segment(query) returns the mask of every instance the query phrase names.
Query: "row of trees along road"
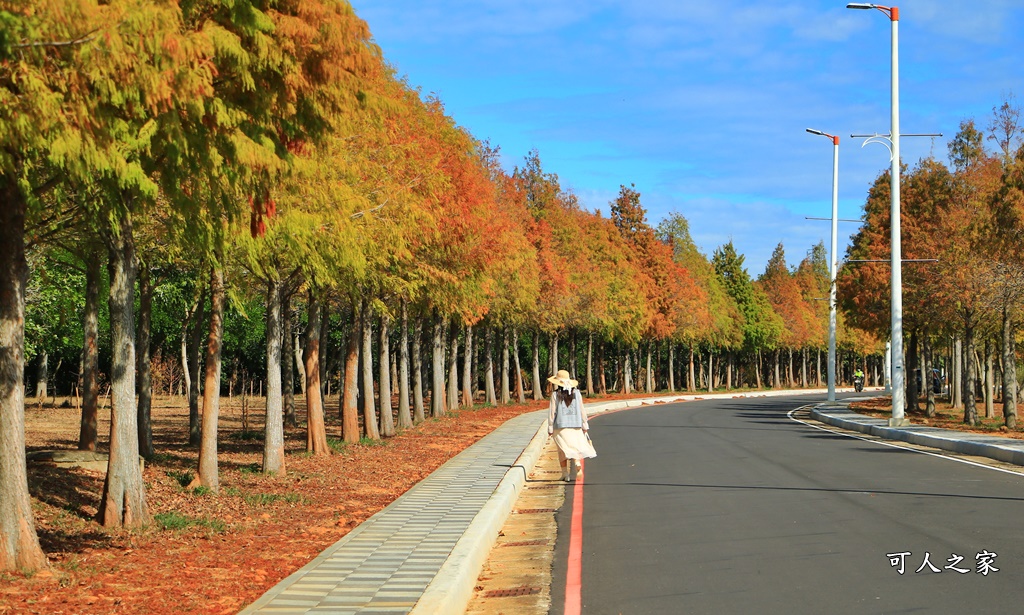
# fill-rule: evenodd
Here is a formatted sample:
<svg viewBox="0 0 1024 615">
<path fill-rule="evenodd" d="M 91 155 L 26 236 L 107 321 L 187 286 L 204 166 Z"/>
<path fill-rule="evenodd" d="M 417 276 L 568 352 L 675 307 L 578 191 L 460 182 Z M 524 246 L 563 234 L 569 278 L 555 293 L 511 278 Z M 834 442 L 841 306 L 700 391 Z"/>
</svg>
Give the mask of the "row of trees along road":
<svg viewBox="0 0 1024 615">
<path fill-rule="evenodd" d="M 905 364 L 908 374 L 932 374 L 939 356 L 948 367 L 952 405 L 963 410 L 965 424 L 979 425 L 977 398 L 984 397 L 986 417 L 994 417 L 995 397 L 1002 397 L 1005 426 L 1017 427 L 1018 382 L 1016 340 L 1020 315 L 1019 304 L 1024 294 L 1024 255 L 1022 239 L 1024 228 L 1024 152 L 1020 137 L 1020 110 L 1011 94 L 995 109 L 984 133 L 973 120 L 964 120 L 949 145 L 948 164 L 929 156 L 901 173 L 903 258 L 917 261 L 904 265 L 904 331 L 908 338 Z M 847 253 L 848 265 L 840 272 L 838 290 L 849 325 L 884 336 L 889 328 L 889 257 L 890 201 L 889 176 L 887 171 L 878 177 L 868 192 L 863 223 Z M 935 414 L 933 387 L 910 387 L 916 379 L 908 378 L 907 407 L 918 408 L 921 392 L 928 391 L 924 410 L 929 417 Z"/>
<path fill-rule="evenodd" d="M 497 150 L 458 127 L 437 98 L 423 96 L 395 75 L 348 4 L 338 0 L 154 5 L 143 0 L 0 2 L 0 365 L 0 569 L 34 570 L 46 565 L 33 526 L 26 476 L 24 421 L 26 356 L 33 357 L 37 397 L 52 384 L 82 394 L 80 449 L 95 449 L 99 392 L 108 386 L 111 404 L 110 460 L 98 521 L 107 526 L 144 526 L 149 518 L 138 458 L 154 454 L 149 415 L 154 389 L 188 397 L 190 441 L 198 447 L 196 483 L 217 491 L 217 406 L 222 393 L 238 390 L 238 380 L 258 380 L 266 396 L 263 472 L 285 474 L 283 423 L 299 423 L 293 403 L 297 384 L 303 392 L 308 451 L 328 455 L 324 394 L 340 390 L 341 439 L 383 438 L 455 407 L 543 398 L 545 375 L 567 365 L 589 396 L 616 391 L 820 385 L 827 324 L 828 261 L 821 243 L 791 269 L 780 244 L 763 274 L 753 281 L 731 241 L 706 258 L 693 244 L 685 217 L 675 213 L 652 228 L 635 187 L 623 185 L 606 218 L 582 207 L 532 151 L 511 173 L 499 166 Z M 883 274 L 860 267 L 842 276 L 848 305 L 839 326 L 844 375 L 867 363 L 877 380 L 885 304 Z M 853 250 L 873 251 L 887 221 L 878 216 L 884 174 L 868 197 L 866 223 Z M 968 168 L 994 172 L 989 196 L 1013 190 L 1012 157 L 981 167 L 982 153 Z M 994 203 L 974 179 L 952 183 L 963 208 Z M 963 321 L 936 314 L 931 322 L 950 327 Z M 945 234 L 940 246 L 963 241 L 963 232 Z M 972 324 L 994 308 L 981 301 Z M 951 333 L 935 324 L 931 336 Z"/>
</svg>

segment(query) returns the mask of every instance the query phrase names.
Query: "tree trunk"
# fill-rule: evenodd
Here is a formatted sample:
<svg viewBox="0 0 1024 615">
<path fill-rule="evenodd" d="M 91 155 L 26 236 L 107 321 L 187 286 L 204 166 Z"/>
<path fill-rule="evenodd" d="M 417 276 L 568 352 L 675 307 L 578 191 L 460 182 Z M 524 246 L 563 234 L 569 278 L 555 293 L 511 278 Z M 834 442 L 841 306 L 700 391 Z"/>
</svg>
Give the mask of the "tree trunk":
<svg viewBox="0 0 1024 615">
<path fill-rule="evenodd" d="M 576 376 L 577 362 L 576 331 L 571 329 L 569 334 L 568 361 L 565 370 L 569 372 L 571 378 L 578 381 L 581 380 Z"/>
<path fill-rule="evenodd" d="M 781 374 L 781 356 L 782 350 L 778 349 L 772 353 L 773 365 L 773 381 L 772 388 L 781 389 L 783 385 Z"/>
<path fill-rule="evenodd" d="M 962 341 L 958 336 L 953 341 L 952 358 L 952 375 L 951 392 L 953 409 L 963 409 L 963 389 L 962 385 L 963 379 L 963 369 L 962 362 L 963 354 Z"/>
<path fill-rule="evenodd" d="M 801 387 L 806 388 L 809 386 L 808 375 L 808 360 L 807 356 L 808 352 L 806 348 L 801 349 Z"/>
<path fill-rule="evenodd" d="M 532 396 L 534 400 L 541 400 L 544 398 L 542 388 L 540 373 L 540 358 L 539 351 L 541 334 L 539 329 L 534 331 L 533 344 L 532 360 L 533 358 L 532 373 L 533 387 Z"/>
<path fill-rule="evenodd" d="M 733 351 L 726 351 L 726 390 L 731 391 L 733 387 L 733 378 L 735 358 Z"/>
<path fill-rule="evenodd" d="M 964 329 L 964 353 L 962 359 L 965 373 L 963 390 L 964 412 L 964 423 L 972 426 L 979 425 L 977 413 L 975 392 L 977 379 L 977 373 L 975 359 L 976 348 L 973 323 L 967 322 Z"/>
<path fill-rule="evenodd" d="M 995 385 L 994 350 L 990 339 L 986 339 L 985 344 L 985 416 L 990 419 L 995 417 L 994 403 Z"/>
<path fill-rule="evenodd" d="M 761 368 L 761 352 L 759 348 L 756 353 L 755 375 L 756 387 L 759 391 L 762 387 Z"/>
<path fill-rule="evenodd" d="M 389 347 L 391 391 L 393 394 L 398 393 L 400 394 L 398 358 L 398 349 L 390 346 L 390 339 L 389 341 Z"/>
<path fill-rule="evenodd" d="M 41 405 L 47 396 L 48 380 L 48 354 L 45 349 L 39 351 L 36 360 L 36 378 L 35 395 L 37 403 Z"/>
<path fill-rule="evenodd" d="M 462 405 L 468 408 L 472 408 L 474 404 L 473 369 L 472 371 L 474 353 L 473 334 L 473 325 L 466 325 L 465 330 L 465 337 L 463 359 L 462 392 Z"/>
<path fill-rule="evenodd" d="M 283 333 L 282 323 L 281 283 L 275 276 L 267 281 L 266 316 L 266 373 L 267 383 L 263 459 L 262 470 L 264 474 L 272 475 L 285 474 L 285 455 L 283 423 L 282 376 L 281 366 Z"/>
<path fill-rule="evenodd" d="M 708 393 L 715 393 L 715 353 L 709 350 L 708 355 Z M 723 361 L 719 360 L 719 364 Z"/>
<path fill-rule="evenodd" d="M 502 355 L 500 385 L 500 400 L 502 404 L 509 404 L 511 400 L 510 383 L 509 379 L 510 357 L 510 347 L 509 331 L 507 326 L 502 326 Z"/>
<path fill-rule="evenodd" d="M 24 245 L 26 203 L 17 186 L 5 178 L 0 196 L 0 570 L 32 572 L 47 567 L 47 560 L 38 540 L 28 487 L 25 451 L 24 391 L 24 333 L 26 290 L 28 271 Z"/>
<path fill-rule="evenodd" d="M 909 343 L 907 349 L 906 373 L 907 391 L 906 397 L 908 410 L 912 412 L 917 412 L 919 407 L 920 393 L 920 389 L 917 382 L 918 367 L 918 337 L 916 329 L 910 332 Z M 921 374 L 923 386 L 924 374 Z"/>
<path fill-rule="evenodd" d="M 324 411 L 321 393 L 320 376 L 321 349 L 320 345 L 322 321 L 319 299 L 311 288 L 308 294 L 307 305 L 307 326 L 304 338 L 303 357 L 304 371 L 306 375 L 304 392 L 307 412 L 307 452 L 317 455 L 331 454 L 327 443 Z"/>
<path fill-rule="evenodd" d="M 218 444 L 217 440 L 221 375 L 221 346 L 223 338 L 223 314 L 225 298 L 225 292 L 223 284 L 223 273 L 219 266 L 212 266 L 211 271 L 211 308 L 205 356 L 205 369 L 203 389 L 202 420 L 199 459 L 199 475 L 193 482 L 193 486 L 203 485 L 217 493 L 219 487 L 219 480 L 217 450 Z"/>
<path fill-rule="evenodd" d="M 687 388 L 688 392 L 692 393 L 696 392 L 695 366 L 693 345 L 689 344 L 688 375 Z"/>
<path fill-rule="evenodd" d="M 359 429 L 359 355 L 360 349 L 362 308 L 363 298 L 353 300 L 352 309 L 352 321 L 346 347 L 345 371 L 341 414 L 342 418 L 342 440 L 347 443 L 358 443 L 361 435 Z"/>
<path fill-rule="evenodd" d="M 307 376 L 304 361 L 305 351 L 300 337 L 297 331 L 294 335 L 293 350 L 294 348 L 294 361 L 299 378 L 300 390 L 304 392 L 307 388 Z"/>
<path fill-rule="evenodd" d="M 627 394 L 631 394 L 633 389 L 632 382 L 632 354 L 628 348 L 626 351 L 624 362 L 623 387 L 623 393 Z"/>
<path fill-rule="evenodd" d="M 108 240 L 110 252 L 110 280 L 109 305 L 112 352 L 111 367 L 111 421 L 107 472 L 97 516 L 99 522 L 106 527 L 142 527 L 150 522 L 140 465 L 134 371 L 136 366 L 134 312 L 135 258 L 132 226 L 130 217 L 126 217 Z"/>
<path fill-rule="evenodd" d="M 92 250 L 87 260 L 83 350 L 82 379 L 83 401 L 78 450 L 96 451 L 98 431 L 99 371 L 98 330 L 99 304 L 99 288 L 101 273 L 101 265 L 99 253 Z"/>
<path fill-rule="evenodd" d="M 152 398 L 151 332 L 152 302 L 154 290 L 148 266 L 143 265 L 140 270 L 139 279 L 140 303 L 138 329 L 138 355 L 137 378 L 138 395 L 137 422 L 139 454 L 147 460 L 152 460 L 155 453 L 153 443 L 151 418 Z"/>
<path fill-rule="evenodd" d="M 449 321 L 448 329 L 450 334 L 450 350 L 448 358 L 447 400 L 447 407 L 451 410 L 456 410 L 459 406 L 458 365 L 458 329 L 456 320 L 453 316 Z"/>
<path fill-rule="evenodd" d="M 422 423 L 425 419 L 425 408 L 423 390 L 422 338 L 423 338 L 422 318 L 416 318 L 414 327 L 412 349 L 413 373 L 412 371 L 413 385 L 413 410 L 414 414 L 413 419 L 414 424 Z"/>
<path fill-rule="evenodd" d="M 474 345 L 473 352 L 468 354 L 470 362 L 469 372 L 471 381 L 470 388 L 474 401 L 477 394 L 484 393 L 481 387 L 483 380 L 480 368 L 480 359 L 483 353 L 483 349 L 484 345 L 481 341 L 477 341 Z"/>
<path fill-rule="evenodd" d="M 444 318 L 437 313 L 434 323 L 432 341 L 432 371 L 431 406 L 431 416 L 436 417 L 444 416 L 446 412 L 445 401 L 444 360 Z"/>
<path fill-rule="evenodd" d="M 675 376 L 675 344 L 670 340 L 668 343 L 668 385 L 670 393 L 674 393 L 676 389 Z"/>
<path fill-rule="evenodd" d="M 486 329 L 486 347 L 485 370 L 485 394 L 486 404 L 491 405 L 496 405 L 497 401 L 494 380 L 494 331 L 493 327 L 489 325 Z"/>
<path fill-rule="evenodd" d="M 707 384 L 706 376 L 705 375 L 706 365 L 702 357 L 698 355 L 697 358 L 698 363 L 697 366 L 697 375 L 696 386 L 699 388 L 706 388 Z"/>
<path fill-rule="evenodd" d="M 282 338 L 281 363 L 284 423 L 291 427 L 298 427 L 295 404 L 295 371 L 291 358 L 294 354 L 294 339 L 292 335 L 293 325 L 291 303 L 292 292 L 287 289 L 282 289 L 281 304 L 281 334 Z"/>
<path fill-rule="evenodd" d="M 924 363 L 923 374 L 927 374 L 925 387 L 927 392 L 926 399 L 925 416 L 932 419 L 936 413 L 936 407 L 935 392 L 932 383 L 932 374 L 934 366 L 932 343 L 931 335 L 925 330 L 923 337 L 923 353 Z"/>
<path fill-rule="evenodd" d="M 379 430 L 382 437 L 392 437 L 396 434 L 393 416 L 390 365 L 389 319 L 387 314 L 382 311 L 379 338 L 379 352 L 380 356 L 379 373 Z"/>
<path fill-rule="evenodd" d="M 188 323 L 191 318 L 191 314 L 187 314 L 180 336 L 180 366 L 182 370 L 182 379 L 183 387 L 178 390 L 185 398 L 187 403 L 188 392 L 191 387 L 191 377 L 188 367 Z M 83 363 L 84 361 L 84 350 L 83 352 Z"/>
<path fill-rule="evenodd" d="M 587 350 L 586 369 L 586 388 L 588 397 L 593 397 L 595 393 L 595 389 L 593 379 L 593 333 L 589 331 L 588 336 Z"/>
<path fill-rule="evenodd" d="M 789 388 L 795 388 L 795 368 L 793 358 L 793 352 L 792 348 L 787 348 L 788 356 L 788 372 L 787 379 Z"/>
<path fill-rule="evenodd" d="M 363 423 L 366 437 L 372 440 L 379 440 L 380 436 L 377 422 L 373 382 L 372 332 L 373 316 L 372 307 L 370 301 L 364 301 L 362 305 L 362 315 L 361 319 L 362 333 L 362 380 L 363 402 Z"/>
<path fill-rule="evenodd" d="M 1015 429 L 1017 425 L 1017 385 L 1016 364 L 1015 333 L 1013 321 L 1008 306 L 1004 306 L 1002 315 L 1003 357 L 1004 368 L 1003 381 L 1003 408 L 1005 425 L 1010 429 Z"/>
<path fill-rule="evenodd" d="M 399 402 L 397 427 L 401 430 L 410 429 L 413 425 L 410 401 L 410 367 L 409 344 L 408 309 L 407 301 L 403 298 L 400 303 L 400 333 L 398 366 L 399 372 Z"/>
<path fill-rule="evenodd" d="M 201 360 L 204 326 L 208 325 L 205 312 L 206 296 L 205 288 L 200 294 L 194 316 L 189 353 L 189 370 L 191 374 L 191 386 L 189 390 L 189 445 L 198 446 L 201 440 L 200 402 L 202 391 L 199 375 L 201 364 Z"/>
<path fill-rule="evenodd" d="M 549 335 L 549 376 L 554 376 L 557 372 L 559 368 L 559 350 L 558 346 L 559 342 L 559 338 L 558 331 Z M 553 385 L 549 384 L 548 388 L 553 390 Z M 551 390 L 547 390 L 546 393 L 550 394 Z"/>
<path fill-rule="evenodd" d="M 652 369 L 652 350 L 653 342 L 648 342 L 646 345 L 646 357 L 645 392 L 651 395 L 654 391 L 654 381 Z"/>
<path fill-rule="evenodd" d="M 320 321 L 318 343 L 317 380 L 319 384 L 321 397 L 321 407 L 325 412 L 327 389 L 328 389 L 327 374 L 327 369 L 330 355 L 328 329 L 329 327 L 329 308 L 326 302 L 319 302 L 320 313 L 319 317 Z"/>
<path fill-rule="evenodd" d="M 518 331 L 514 326 L 512 329 L 512 352 L 514 360 L 517 400 L 520 404 L 525 403 L 525 389 L 522 377 L 520 358 L 518 352 Z"/>
</svg>

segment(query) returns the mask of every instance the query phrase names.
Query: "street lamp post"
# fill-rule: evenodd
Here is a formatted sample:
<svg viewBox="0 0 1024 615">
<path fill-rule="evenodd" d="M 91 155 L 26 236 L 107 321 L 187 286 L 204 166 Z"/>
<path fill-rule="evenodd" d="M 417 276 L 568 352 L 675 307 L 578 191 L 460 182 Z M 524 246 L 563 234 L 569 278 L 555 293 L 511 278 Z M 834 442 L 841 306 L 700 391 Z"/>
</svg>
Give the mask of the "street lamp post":
<svg viewBox="0 0 1024 615">
<path fill-rule="evenodd" d="M 876 9 L 886 14 L 891 21 L 891 129 L 889 139 L 891 146 L 891 333 L 892 410 L 890 426 L 901 426 L 907 424 L 904 416 L 905 382 L 902 322 L 902 265 L 900 221 L 900 149 L 898 67 L 898 34 L 899 8 L 866 3 L 849 3 L 846 8 L 855 9 Z"/>
<path fill-rule="evenodd" d="M 838 201 L 838 179 L 839 145 L 840 140 L 838 136 L 828 134 L 818 130 L 807 128 L 807 133 L 828 137 L 833 142 L 833 166 L 830 262 L 829 325 L 828 370 L 828 402 L 836 402 L 836 333 L 837 321 L 836 313 L 837 243 Z"/>
</svg>

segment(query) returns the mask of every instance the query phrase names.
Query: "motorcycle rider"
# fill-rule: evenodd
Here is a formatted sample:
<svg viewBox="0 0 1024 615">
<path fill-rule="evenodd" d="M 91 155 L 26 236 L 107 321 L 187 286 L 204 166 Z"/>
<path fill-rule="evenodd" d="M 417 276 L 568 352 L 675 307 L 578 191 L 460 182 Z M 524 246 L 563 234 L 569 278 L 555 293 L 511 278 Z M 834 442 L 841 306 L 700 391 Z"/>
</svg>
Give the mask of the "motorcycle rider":
<svg viewBox="0 0 1024 615">
<path fill-rule="evenodd" d="M 854 373 L 854 381 L 855 387 L 858 392 L 862 389 L 864 381 L 864 372 L 858 367 Z"/>
</svg>

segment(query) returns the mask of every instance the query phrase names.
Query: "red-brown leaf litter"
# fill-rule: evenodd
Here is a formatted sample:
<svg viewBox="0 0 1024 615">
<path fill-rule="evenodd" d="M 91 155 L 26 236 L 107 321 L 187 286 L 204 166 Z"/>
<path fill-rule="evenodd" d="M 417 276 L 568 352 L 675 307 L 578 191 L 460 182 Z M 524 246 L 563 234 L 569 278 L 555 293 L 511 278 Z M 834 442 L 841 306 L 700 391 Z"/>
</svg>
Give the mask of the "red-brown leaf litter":
<svg viewBox="0 0 1024 615">
<path fill-rule="evenodd" d="M 219 446 L 219 494 L 184 488 L 197 471 L 198 448 L 187 446 L 188 418 L 183 398 L 156 399 L 153 418 L 157 458 L 145 465 L 146 499 L 154 522 L 142 530 L 107 530 L 94 521 L 104 481 L 104 472 L 29 464 L 29 480 L 39 537 L 51 568 L 29 577 L 17 574 L 0 575 L 0 613 L 80 614 L 133 613 L 152 615 L 192 613 L 234 614 L 420 481 L 443 463 L 515 415 L 546 407 L 546 402 L 458 410 L 376 443 L 341 445 L 336 399 L 328 403 L 328 433 L 336 453 L 318 457 L 305 453 L 305 427 L 286 428 L 286 474 L 266 477 L 260 471 L 262 456 L 262 407 L 248 410 L 248 432 L 242 432 L 241 401 L 222 399 Z M 29 451 L 77 448 L 79 412 L 61 400 L 52 404 L 30 405 L 26 410 L 26 434 Z M 100 434 L 109 434 L 109 422 L 101 423 Z M 106 437 L 101 435 L 100 452 L 105 451 Z"/>
</svg>

